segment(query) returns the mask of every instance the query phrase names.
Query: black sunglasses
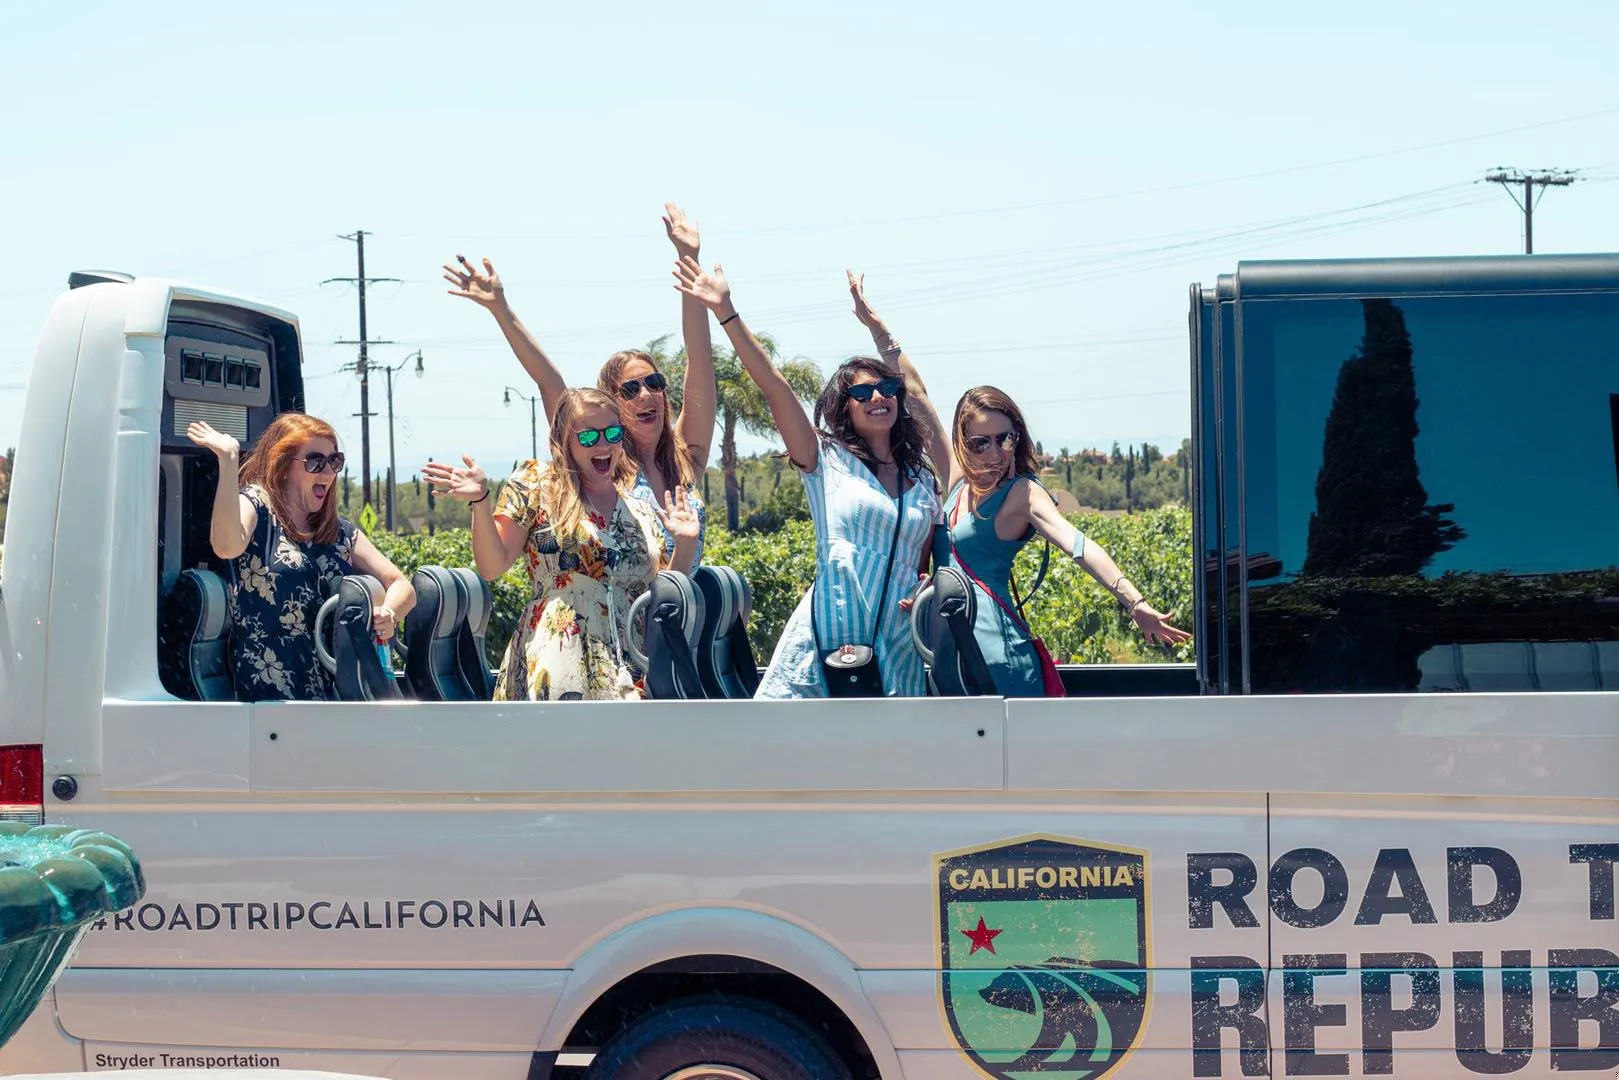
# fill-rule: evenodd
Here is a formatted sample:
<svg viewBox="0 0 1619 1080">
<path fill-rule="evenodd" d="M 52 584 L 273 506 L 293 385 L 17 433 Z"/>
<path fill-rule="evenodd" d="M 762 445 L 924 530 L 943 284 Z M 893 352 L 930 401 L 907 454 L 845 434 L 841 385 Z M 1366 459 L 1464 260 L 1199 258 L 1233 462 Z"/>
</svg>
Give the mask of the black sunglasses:
<svg viewBox="0 0 1619 1080">
<path fill-rule="evenodd" d="M 618 444 L 624 436 L 624 428 L 620 425 L 611 425 L 602 429 L 582 429 L 575 434 L 580 445 L 587 448 L 595 446 L 604 436 L 608 444 Z"/>
<path fill-rule="evenodd" d="M 627 401 L 634 401 L 640 394 L 643 386 L 650 392 L 662 392 L 668 383 L 664 375 L 658 372 L 653 372 L 643 377 L 629 380 L 621 384 L 619 388 L 620 395 Z"/>
<path fill-rule="evenodd" d="M 885 377 L 874 383 L 862 383 L 849 385 L 847 395 L 851 398 L 862 403 L 870 402 L 875 394 L 892 399 L 897 399 L 904 391 L 904 380 L 898 377 Z"/>
<path fill-rule="evenodd" d="M 996 436 L 980 435 L 967 437 L 965 441 L 966 448 L 971 454 L 978 455 L 986 453 L 992 445 L 998 444 L 1006 452 L 1014 452 L 1019 445 L 1020 437 L 1015 431 L 1007 431 Z"/>
<path fill-rule="evenodd" d="M 307 452 L 302 459 L 306 472 L 312 474 L 318 474 L 324 471 L 329 471 L 335 474 L 341 472 L 346 460 L 345 455 L 341 452 L 335 452 L 329 455 L 319 452 Z"/>
</svg>

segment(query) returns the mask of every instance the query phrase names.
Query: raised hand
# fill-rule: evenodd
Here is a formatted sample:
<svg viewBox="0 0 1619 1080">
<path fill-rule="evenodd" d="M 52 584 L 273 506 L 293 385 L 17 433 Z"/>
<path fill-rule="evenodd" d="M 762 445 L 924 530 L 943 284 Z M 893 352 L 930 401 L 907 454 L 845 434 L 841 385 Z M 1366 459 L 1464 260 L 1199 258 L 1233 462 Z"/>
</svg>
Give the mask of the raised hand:
<svg viewBox="0 0 1619 1080">
<path fill-rule="evenodd" d="M 677 539 L 696 539 L 701 533 L 701 522 L 698 516 L 691 508 L 688 489 L 682 485 L 677 485 L 672 495 L 668 490 L 664 491 L 662 508 L 655 507 L 659 518 L 668 532 Z"/>
<path fill-rule="evenodd" d="M 186 431 L 187 438 L 196 445 L 209 450 L 221 459 L 239 456 L 240 448 L 238 440 L 229 434 L 218 431 L 205 422 L 197 421 L 189 424 Z"/>
<path fill-rule="evenodd" d="M 480 499 L 488 493 L 488 481 L 485 473 L 470 456 L 463 455 L 464 468 L 445 462 L 430 462 L 422 467 L 422 474 L 433 487 L 435 494 L 469 502 Z"/>
<path fill-rule="evenodd" d="M 1149 604 L 1141 603 L 1131 612 L 1131 616 L 1145 637 L 1149 644 L 1173 645 L 1189 639 L 1191 634 L 1172 625 L 1171 621 L 1176 617 L 1176 612 L 1160 613 Z"/>
<path fill-rule="evenodd" d="M 863 286 L 863 273 L 857 276 L 852 270 L 846 270 L 848 282 L 854 305 L 854 316 L 873 333 L 882 329 L 884 325 L 871 307 L 864 293 Z"/>
<path fill-rule="evenodd" d="M 455 287 L 448 290 L 451 295 L 467 298 L 488 309 L 492 310 L 505 304 L 503 286 L 489 259 L 482 258 L 483 270 L 479 270 L 458 253 L 455 265 L 443 264 L 444 279 Z"/>
<path fill-rule="evenodd" d="M 717 313 L 731 304 L 730 288 L 720 264 L 715 264 L 712 270 L 705 272 L 694 258 L 686 256 L 678 260 L 674 273 L 676 280 L 675 287 L 684 294 L 693 297 Z"/>
<path fill-rule="evenodd" d="M 696 223 L 688 219 L 682 210 L 673 203 L 665 203 L 665 213 L 662 218 L 667 234 L 677 251 L 677 256 L 682 259 L 689 257 L 695 259 L 699 256 L 700 240 L 699 231 Z"/>
</svg>

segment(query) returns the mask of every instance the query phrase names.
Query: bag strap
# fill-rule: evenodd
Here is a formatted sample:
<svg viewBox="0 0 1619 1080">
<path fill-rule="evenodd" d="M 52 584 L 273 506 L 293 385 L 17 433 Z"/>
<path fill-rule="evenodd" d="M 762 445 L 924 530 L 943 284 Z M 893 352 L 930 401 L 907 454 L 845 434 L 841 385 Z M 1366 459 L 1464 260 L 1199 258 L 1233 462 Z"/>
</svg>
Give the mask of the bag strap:
<svg viewBox="0 0 1619 1080">
<path fill-rule="evenodd" d="M 892 578 L 894 559 L 897 552 L 897 543 L 902 530 L 904 518 L 904 491 L 903 487 L 895 500 L 896 508 L 896 524 L 886 565 L 883 582 L 876 609 L 870 644 L 873 649 L 880 634 L 881 620 L 889 584 Z"/>
<path fill-rule="evenodd" d="M 1009 576 L 1009 582 L 1015 604 L 1020 615 L 1041 586 L 1046 577 L 1050 558 L 1052 543 L 1048 540 L 1043 540 L 1041 559 L 1034 583 L 1027 595 L 1020 596 L 1015 577 L 1015 573 Z"/>
<path fill-rule="evenodd" d="M 991 597 L 1032 639 L 1034 635 L 1026 620 L 1022 618 L 1020 611 L 1015 611 L 1006 605 L 997 594 L 980 580 L 961 559 L 952 541 L 951 548 L 953 559 L 957 567 L 983 591 Z"/>
<path fill-rule="evenodd" d="M 1016 609 L 1016 614 L 1027 630 L 1027 621 L 1023 613 L 1026 606 L 1041 586 L 1046 578 L 1049 565 L 1051 546 L 1050 541 L 1043 538 L 1041 559 L 1034 583 L 1027 595 L 1020 596 L 1014 573 L 1009 576 L 1009 582 Z M 951 556 L 960 564 L 960 558 L 954 547 L 953 538 L 946 528 L 945 535 L 949 540 Z M 998 604 L 1000 599 L 969 571 L 967 575 L 997 599 Z M 956 508 L 957 500 L 952 499 L 945 516 L 948 523 L 952 511 Z M 1038 484 L 1038 479 L 1031 476 L 1027 478 Z M 1012 482 L 1014 482 L 1024 477 L 1014 477 Z M 966 564 L 961 564 L 964 570 Z M 955 488 L 951 494 L 955 494 Z M 991 523 L 993 527 L 993 517 Z"/>
</svg>

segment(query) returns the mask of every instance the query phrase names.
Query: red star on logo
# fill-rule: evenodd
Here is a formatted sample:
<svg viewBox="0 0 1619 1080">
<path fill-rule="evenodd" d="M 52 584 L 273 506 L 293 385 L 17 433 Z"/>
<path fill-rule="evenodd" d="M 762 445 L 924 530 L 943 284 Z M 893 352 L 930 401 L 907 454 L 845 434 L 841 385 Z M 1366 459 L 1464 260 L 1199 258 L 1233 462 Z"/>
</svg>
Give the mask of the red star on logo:
<svg viewBox="0 0 1619 1080">
<path fill-rule="evenodd" d="M 969 956 L 982 948 L 986 949 L 993 954 L 997 953 L 993 944 L 993 939 L 1003 931 L 999 929 L 991 929 L 987 927 L 984 917 L 980 916 L 976 929 L 958 931 L 969 938 L 972 944 L 969 952 Z"/>
</svg>

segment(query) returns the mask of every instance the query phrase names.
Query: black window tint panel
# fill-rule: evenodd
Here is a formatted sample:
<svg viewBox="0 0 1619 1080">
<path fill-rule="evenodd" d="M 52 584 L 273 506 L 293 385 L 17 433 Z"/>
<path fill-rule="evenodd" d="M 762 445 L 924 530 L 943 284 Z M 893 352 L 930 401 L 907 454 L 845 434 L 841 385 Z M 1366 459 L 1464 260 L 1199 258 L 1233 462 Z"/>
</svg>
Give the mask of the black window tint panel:
<svg viewBox="0 0 1619 1080">
<path fill-rule="evenodd" d="M 1260 692 L 1540 688 L 1533 648 L 1525 665 L 1497 663 L 1514 642 L 1619 642 L 1619 483 L 1615 482 L 1614 394 L 1619 392 L 1619 298 L 1613 294 L 1550 294 L 1251 302 L 1243 308 L 1247 548 L 1274 561 L 1250 572 L 1252 688 Z M 1547 683 L 1578 683 L 1565 673 Z"/>
</svg>

